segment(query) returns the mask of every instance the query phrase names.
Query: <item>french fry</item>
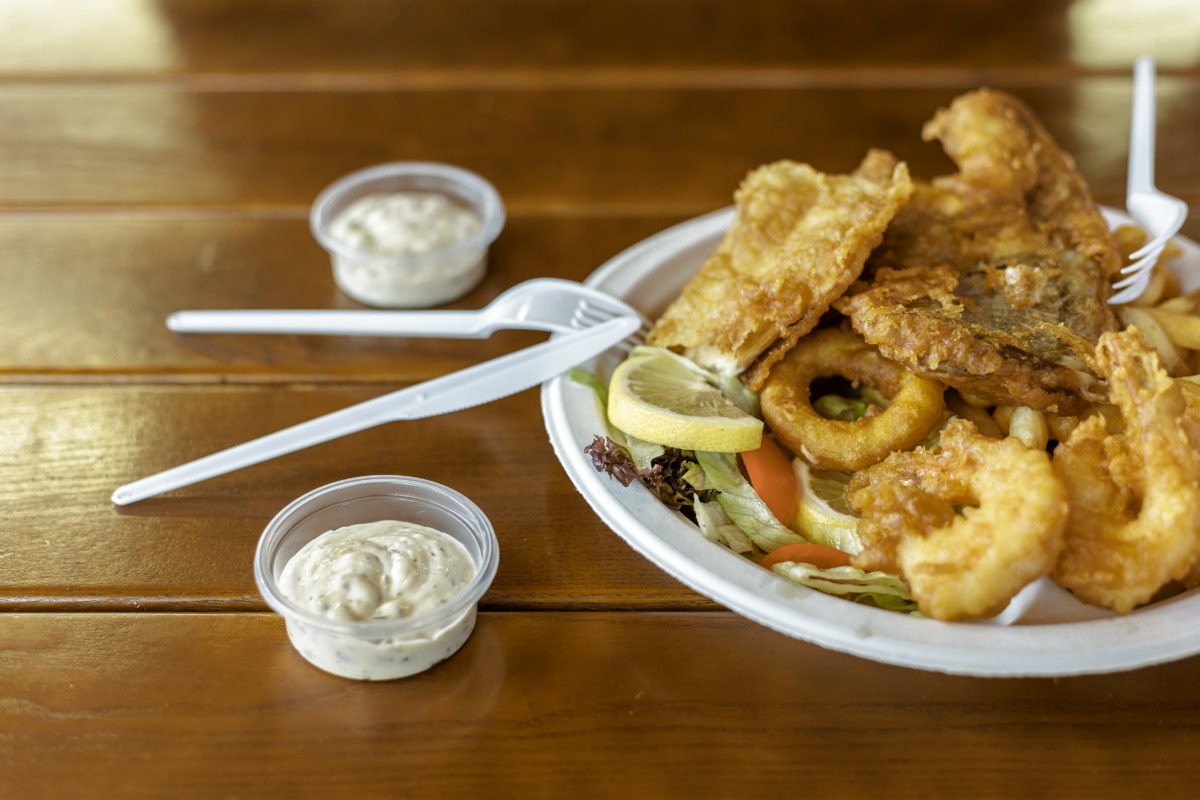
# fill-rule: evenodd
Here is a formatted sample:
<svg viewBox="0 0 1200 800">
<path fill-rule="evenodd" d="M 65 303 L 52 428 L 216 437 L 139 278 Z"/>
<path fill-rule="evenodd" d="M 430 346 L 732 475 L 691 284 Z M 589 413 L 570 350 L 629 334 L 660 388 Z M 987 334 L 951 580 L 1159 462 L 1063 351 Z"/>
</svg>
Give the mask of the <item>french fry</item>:
<svg viewBox="0 0 1200 800">
<path fill-rule="evenodd" d="M 1155 306 L 1156 310 L 1183 313 L 1194 313 L 1200 306 L 1200 289 L 1196 289 L 1189 292 L 1180 294 L 1176 296 L 1161 302 Z"/>
<path fill-rule="evenodd" d="M 1017 406 L 1013 405 L 1001 405 L 994 408 L 992 414 L 992 418 L 1003 434 L 1007 436 L 1010 430 L 1011 420 Z"/>
<path fill-rule="evenodd" d="M 1175 345 L 1190 350 L 1200 349 L 1200 316 L 1193 314 L 1171 311 L 1166 311 L 1156 308 L 1150 308 L 1145 311 L 1150 314 Z"/>
<path fill-rule="evenodd" d="M 1050 438 L 1050 430 L 1044 412 L 1024 406 L 1015 406 L 1012 411 L 1009 423 L 1008 435 L 1017 439 L 1031 449 L 1040 450 L 1045 450 Z"/>
<path fill-rule="evenodd" d="M 1191 371 L 1188 361 L 1177 345 L 1174 338 L 1168 334 L 1152 309 L 1130 306 L 1122 306 L 1117 309 L 1118 316 L 1125 325 L 1132 325 L 1140 330 L 1150 346 L 1159 353 L 1168 374 L 1172 376 L 1179 376 L 1187 374 Z M 1200 343 L 1200 333 L 1198 333 L 1197 343 Z M 1199 321 L 1200 318 L 1189 317 Z"/>
<path fill-rule="evenodd" d="M 1150 279 L 1142 295 L 1130 302 L 1130 305 L 1141 306 L 1153 306 L 1179 293 L 1178 279 L 1161 259 L 1152 268 Z"/>
<path fill-rule="evenodd" d="M 1164 301 L 1179 295 L 1182 291 L 1178 275 L 1165 263 L 1170 259 L 1160 258 L 1159 264 L 1165 275 L 1165 279 L 1161 297 Z"/>
<path fill-rule="evenodd" d="M 991 438 L 1003 438 L 1004 433 L 985 408 L 969 404 L 956 392 L 948 391 L 945 396 L 946 406 L 951 412 L 974 423 L 980 433 Z"/>
<path fill-rule="evenodd" d="M 1046 421 L 1050 431 L 1050 436 L 1056 441 L 1062 442 L 1066 440 L 1081 421 L 1079 417 L 1074 415 L 1046 414 Z"/>
<path fill-rule="evenodd" d="M 1113 242 L 1124 264 L 1130 263 L 1130 254 L 1143 246 L 1146 240 L 1146 234 L 1135 226 L 1123 225 L 1112 231 Z"/>
</svg>

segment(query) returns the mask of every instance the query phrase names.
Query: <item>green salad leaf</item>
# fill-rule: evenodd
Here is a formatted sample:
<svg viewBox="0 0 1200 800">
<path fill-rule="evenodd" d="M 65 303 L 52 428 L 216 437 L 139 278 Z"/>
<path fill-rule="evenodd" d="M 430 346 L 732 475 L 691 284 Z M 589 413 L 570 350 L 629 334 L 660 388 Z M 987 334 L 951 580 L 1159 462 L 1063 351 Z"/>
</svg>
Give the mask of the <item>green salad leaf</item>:
<svg viewBox="0 0 1200 800">
<path fill-rule="evenodd" d="M 858 602 L 868 603 L 884 609 L 916 613 L 917 606 L 906 583 L 898 576 L 882 572 L 866 572 L 856 567 L 850 566 L 821 569 L 809 564 L 794 562 L 781 562 L 772 567 L 773 572 L 796 583 L 828 594 L 839 595 Z"/>
<path fill-rule="evenodd" d="M 569 371 L 569 378 L 574 382 L 591 389 L 595 392 L 602 408 L 607 408 L 608 398 L 608 388 L 600 378 L 590 371 L 579 367 L 572 367 Z"/>
<path fill-rule="evenodd" d="M 697 463 L 704 473 L 706 484 L 717 491 L 716 500 L 731 520 L 761 549 L 768 552 L 784 544 L 803 542 L 807 540 L 781 523 L 754 490 L 738 468 L 735 454 L 696 451 L 694 455 Z"/>
<path fill-rule="evenodd" d="M 693 508 L 695 512 L 697 524 L 705 538 L 724 545 L 734 552 L 743 555 L 753 552 L 754 546 L 748 536 L 732 521 L 717 501 L 704 502 L 698 496 L 694 498 Z"/>
</svg>

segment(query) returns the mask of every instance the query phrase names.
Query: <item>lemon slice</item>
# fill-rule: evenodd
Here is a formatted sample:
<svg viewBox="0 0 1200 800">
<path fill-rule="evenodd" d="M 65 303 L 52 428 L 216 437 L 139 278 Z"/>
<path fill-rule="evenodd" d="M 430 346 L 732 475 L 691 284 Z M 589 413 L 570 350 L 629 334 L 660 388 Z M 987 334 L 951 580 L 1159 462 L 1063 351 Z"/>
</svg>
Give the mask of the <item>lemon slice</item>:
<svg viewBox="0 0 1200 800">
<path fill-rule="evenodd" d="M 740 452 L 757 448 L 761 442 L 763 422 L 739 408 L 704 378 L 704 372 L 687 360 L 667 351 L 639 347 L 639 352 L 621 363 L 610 380 L 608 414 L 612 424 L 626 434 L 665 446 L 714 452 Z"/>
<path fill-rule="evenodd" d="M 844 491 L 850 477 L 847 473 L 813 470 L 802 459 L 796 458 L 793 465 L 800 487 L 800 498 L 789 526 L 814 543 L 831 546 L 850 554 L 857 554 L 862 548 L 857 533 L 858 518 L 851 514 L 844 498 Z"/>
</svg>

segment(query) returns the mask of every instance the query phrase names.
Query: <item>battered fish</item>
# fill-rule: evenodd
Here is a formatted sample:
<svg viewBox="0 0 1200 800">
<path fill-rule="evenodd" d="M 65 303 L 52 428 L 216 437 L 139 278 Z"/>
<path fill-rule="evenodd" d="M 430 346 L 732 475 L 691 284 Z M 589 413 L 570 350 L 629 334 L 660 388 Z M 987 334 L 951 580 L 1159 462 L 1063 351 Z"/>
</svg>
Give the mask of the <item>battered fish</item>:
<svg viewBox="0 0 1200 800">
<path fill-rule="evenodd" d="M 939 139 L 960 172 L 915 187 L 912 198 L 896 217 L 866 268 L 870 281 L 835 303 L 868 342 L 921 376 L 935 378 L 989 404 L 1016 404 L 1067 413 L 1104 398 L 1107 391 L 1097 375 L 1093 352 L 1101 334 L 1119 327 L 1107 302 L 1112 278 L 1121 268 L 1120 255 L 1083 179 L 1024 103 L 1002 92 L 979 90 L 961 96 L 924 126 L 923 139 Z"/>
<path fill-rule="evenodd" d="M 803 164 L 782 160 L 751 172 L 736 192 L 737 217 L 722 242 L 656 323 L 646 342 L 680 351 L 700 365 L 724 375 L 739 375 L 753 388 L 760 387 L 771 367 L 799 337 L 812 330 L 830 306 L 860 275 L 869 254 L 880 243 L 885 229 L 913 190 L 906 165 L 885 151 L 872 149 L 852 175 L 827 175 Z"/>
</svg>

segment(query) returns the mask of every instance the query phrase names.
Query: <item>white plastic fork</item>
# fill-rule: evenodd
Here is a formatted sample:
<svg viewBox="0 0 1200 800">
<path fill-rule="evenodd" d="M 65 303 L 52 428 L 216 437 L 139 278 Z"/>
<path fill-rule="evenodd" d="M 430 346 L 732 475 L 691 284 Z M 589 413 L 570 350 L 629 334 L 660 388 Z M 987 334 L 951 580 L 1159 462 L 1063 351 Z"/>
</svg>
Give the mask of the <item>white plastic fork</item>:
<svg viewBox="0 0 1200 800">
<path fill-rule="evenodd" d="M 268 333 L 411 337 L 485 338 L 500 329 L 523 329 L 564 333 L 590 327 L 599 322 L 619 316 L 634 316 L 642 321 L 641 339 L 649 325 L 644 317 L 629 305 L 606 293 L 577 282 L 552 278 L 537 278 L 520 283 L 500 294 L 483 309 L 470 311 L 458 310 L 192 310 L 176 312 L 167 318 L 167 327 L 172 331 L 190 333 Z"/>
<path fill-rule="evenodd" d="M 1154 184 L 1156 110 L 1155 97 L 1155 62 L 1145 56 L 1135 63 L 1126 208 L 1131 217 L 1150 237 L 1150 241 L 1130 255 L 1133 262 L 1120 271 L 1124 277 L 1112 286 L 1120 291 L 1108 301 L 1114 304 L 1133 301 L 1144 292 L 1151 276 L 1151 271 L 1166 245 L 1182 226 L 1188 213 L 1188 205 L 1181 200 L 1159 191 Z"/>
</svg>

